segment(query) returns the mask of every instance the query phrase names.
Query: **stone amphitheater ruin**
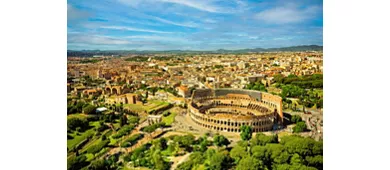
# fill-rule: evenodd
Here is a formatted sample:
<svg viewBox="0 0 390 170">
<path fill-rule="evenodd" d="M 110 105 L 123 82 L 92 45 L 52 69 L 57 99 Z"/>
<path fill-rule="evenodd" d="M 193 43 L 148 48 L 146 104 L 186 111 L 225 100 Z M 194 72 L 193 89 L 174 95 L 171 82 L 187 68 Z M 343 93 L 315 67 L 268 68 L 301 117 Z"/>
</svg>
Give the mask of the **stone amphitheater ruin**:
<svg viewBox="0 0 390 170">
<path fill-rule="evenodd" d="M 195 123 L 205 128 L 216 131 L 227 132 L 240 132 L 240 127 L 244 125 L 251 126 L 253 132 L 271 131 L 276 123 L 281 124 L 283 120 L 282 103 L 282 98 L 271 94 L 253 90 L 235 89 L 224 88 L 222 89 L 196 89 L 193 93 L 188 105 L 188 111 L 191 118 Z"/>
</svg>

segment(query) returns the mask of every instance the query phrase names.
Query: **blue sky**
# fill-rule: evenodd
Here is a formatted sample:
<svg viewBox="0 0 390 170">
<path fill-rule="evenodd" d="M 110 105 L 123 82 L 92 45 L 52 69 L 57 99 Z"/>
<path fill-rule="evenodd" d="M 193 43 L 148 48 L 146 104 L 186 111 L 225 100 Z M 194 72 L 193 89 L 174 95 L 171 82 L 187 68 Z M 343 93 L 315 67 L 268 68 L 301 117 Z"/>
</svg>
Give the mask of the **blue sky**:
<svg viewBox="0 0 390 170">
<path fill-rule="evenodd" d="M 298 45 L 322 45 L 323 37 L 323 19 L 322 0 L 256 0 L 251 1 L 237 0 L 97 0 L 68 0 L 67 7 L 67 45 L 69 50 L 161 50 L 205 50 L 282 47 Z"/>
</svg>

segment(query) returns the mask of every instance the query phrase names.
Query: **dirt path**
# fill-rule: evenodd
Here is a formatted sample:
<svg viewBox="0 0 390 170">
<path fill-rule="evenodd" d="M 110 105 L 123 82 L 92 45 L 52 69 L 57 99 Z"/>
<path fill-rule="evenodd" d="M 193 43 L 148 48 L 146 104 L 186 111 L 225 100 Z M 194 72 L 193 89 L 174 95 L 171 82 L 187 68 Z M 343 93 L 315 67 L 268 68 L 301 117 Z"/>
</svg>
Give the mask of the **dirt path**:
<svg viewBox="0 0 390 170">
<path fill-rule="evenodd" d="M 175 157 L 174 157 L 170 160 L 174 162 L 173 163 L 171 167 L 171 170 L 177 169 L 176 168 L 177 166 L 182 163 L 188 160 L 189 157 L 191 153 L 188 153 L 183 156 Z"/>
</svg>

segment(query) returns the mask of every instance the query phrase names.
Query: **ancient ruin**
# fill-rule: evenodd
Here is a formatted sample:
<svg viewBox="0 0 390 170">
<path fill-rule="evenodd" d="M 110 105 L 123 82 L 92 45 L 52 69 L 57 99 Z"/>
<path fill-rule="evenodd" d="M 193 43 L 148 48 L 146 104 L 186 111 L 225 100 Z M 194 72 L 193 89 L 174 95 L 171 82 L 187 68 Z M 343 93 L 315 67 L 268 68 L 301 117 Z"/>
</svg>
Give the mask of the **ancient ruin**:
<svg viewBox="0 0 390 170">
<path fill-rule="evenodd" d="M 252 126 L 253 132 L 262 132 L 272 130 L 275 124 L 282 123 L 283 119 L 282 104 L 282 98 L 274 95 L 259 91 L 238 89 L 232 89 L 226 88 L 224 89 L 196 89 L 192 95 L 191 99 L 188 105 L 188 111 L 192 120 L 199 125 L 206 128 L 217 131 L 232 132 L 240 132 L 240 127 L 244 125 Z"/>
</svg>

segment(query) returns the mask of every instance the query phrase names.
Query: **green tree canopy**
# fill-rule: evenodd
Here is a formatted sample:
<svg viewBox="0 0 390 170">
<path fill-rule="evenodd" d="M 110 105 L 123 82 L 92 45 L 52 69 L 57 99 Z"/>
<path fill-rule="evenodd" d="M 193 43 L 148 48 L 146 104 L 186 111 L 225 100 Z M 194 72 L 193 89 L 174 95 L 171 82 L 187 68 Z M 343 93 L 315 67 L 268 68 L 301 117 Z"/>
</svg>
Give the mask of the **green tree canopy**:
<svg viewBox="0 0 390 170">
<path fill-rule="evenodd" d="M 95 114 L 96 108 L 96 107 L 92 105 L 89 105 L 83 108 L 83 113 L 86 114 Z"/>
<path fill-rule="evenodd" d="M 298 122 L 293 128 L 293 132 L 295 133 L 299 133 L 305 131 L 307 127 L 306 128 L 306 123 L 302 121 L 300 122 Z"/>
<path fill-rule="evenodd" d="M 250 139 L 251 139 L 252 135 L 252 127 L 250 126 L 245 125 L 240 127 L 241 133 L 240 132 L 241 139 L 246 141 Z"/>
<path fill-rule="evenodd" d="M 229 140 L 225 137 L 222 135 L 217 135 L 215 136 L 214 137 L 214 143 L 215 145 L 220 147 L 224 145 L 227 146 L 230 144 Z"/>
<path fill-rule="evenodd" d="M 232 158 L 234 159 L 236 163 L 240 162 L 241 159 L 248 156 L 247 148 L 246 147 L 242 147 L 242 146 L 241 146 L 238 145 L 234 146 L 232 150 L 230 152 L 231 159 Z"/>
<path fill-rule="evenodd" d="M 261 170 L 265 169 L 265 168 L 260 160 L 254 158 L 249 156 L 247 156 L 241 160 L 238 164 L 237 166 L 237 170 Z"/>
<path fill-rule="evenodd" d="M 291 122 L 296 123 L 303 121 L 302 120 L 301 116 L 297 115 L 293 115 L 291 118 Z"/>
</svg>

